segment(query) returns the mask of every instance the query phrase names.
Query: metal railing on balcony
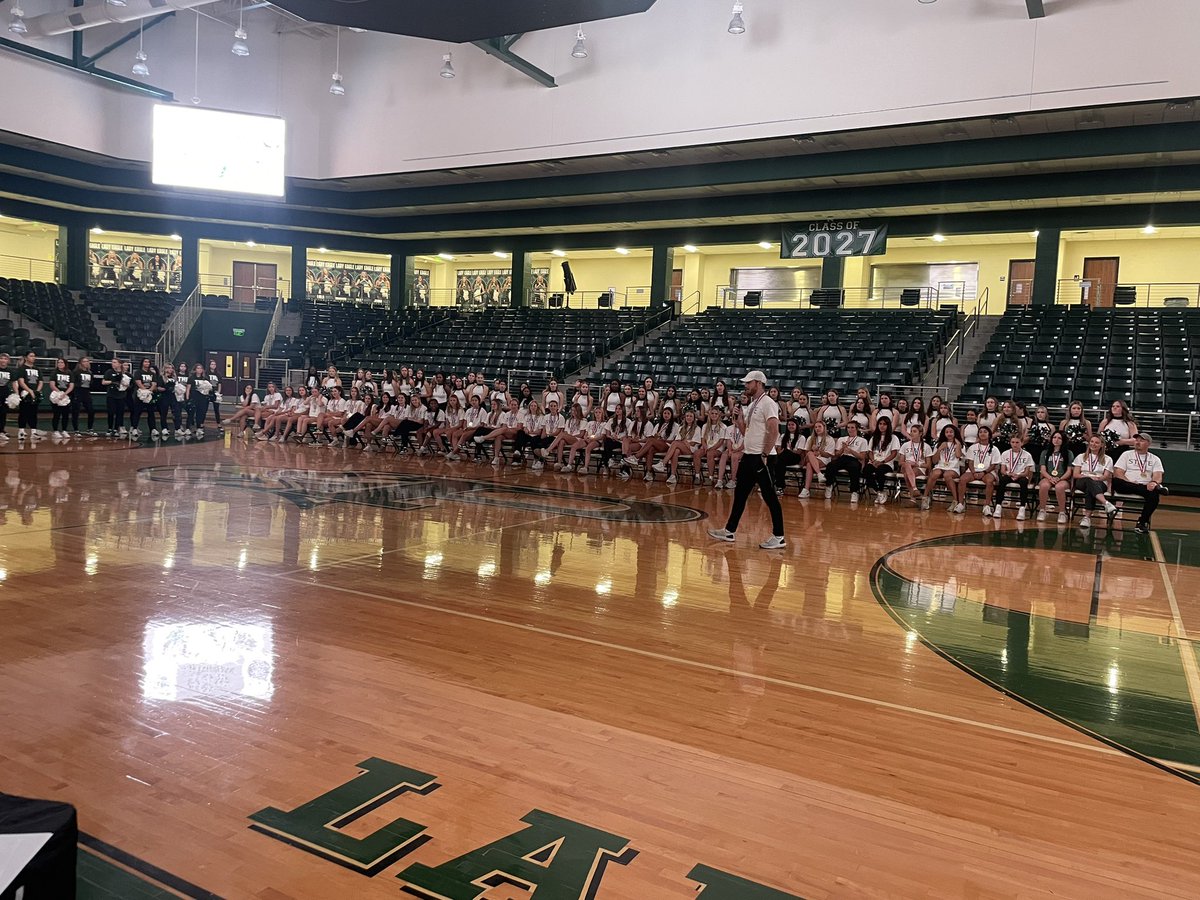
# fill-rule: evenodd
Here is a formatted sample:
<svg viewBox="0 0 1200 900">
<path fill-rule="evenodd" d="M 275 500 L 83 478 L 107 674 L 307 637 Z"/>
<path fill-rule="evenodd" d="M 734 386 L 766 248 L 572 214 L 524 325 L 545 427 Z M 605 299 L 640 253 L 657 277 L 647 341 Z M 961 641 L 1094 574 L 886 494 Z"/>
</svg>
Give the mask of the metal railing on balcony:
<svg viewBox="0 0 1200 900">
<path fill-rule="evenodd" d="M 742 289 L 727 285 L 718 285 L 712 303 L 723 308 L 799 309 L 834 307 L 852 309 L 937 309 L 952 306 L 964 312 L 977 311 L 979 297 L 967 292 L 965 282 L 943 283 L 938 288 L 927 286 L 894 286 L 871 288 L 782 288 Z"/>
<path fill-rule="evenodd" d="M 1178 282 L 1144 283 L 1119 281 L 1111 282 L 1088 279 L 1070 279 L 1057 282 L 1056 303 L 1083 306 L 1093 308 L 1200 308 L 1200 283 Z"/>
<path fill-rule="evenodd" d="M 230 307 L 247 308 L 254 308 L 259 299 L 269 300 L 283 299 L 292 297 L 290 279 L 260 277 L 255 280 L 244 284 L 236 282 L 235 278 L 227 274 L 199 273 L 199 290 L 202 295 L 227 299 Z"/>
<path fill-rule="evenodd" d="M 54 260 L 39 259 L 5 255 L 0 255 L 0 277 L 26 280 L 38 282 L 58 282 L 57 266 Z"/>
<path fill-rule="evenodd" d="M 156 351 L 161 359 L 173 360 L 201 314 L 201 297 L 199 288 L 195 288 L 173 313 L 164 325 L 163 333 L 156 344 Z"/>
</svg>

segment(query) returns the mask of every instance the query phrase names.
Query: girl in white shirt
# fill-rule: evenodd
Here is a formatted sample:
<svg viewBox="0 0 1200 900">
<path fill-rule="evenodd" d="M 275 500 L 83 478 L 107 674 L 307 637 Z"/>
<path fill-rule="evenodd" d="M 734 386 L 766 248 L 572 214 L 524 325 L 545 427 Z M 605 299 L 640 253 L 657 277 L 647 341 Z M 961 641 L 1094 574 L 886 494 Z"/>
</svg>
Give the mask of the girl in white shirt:
<svg viewBox="0 0 1200 900">
<path fill-rule="evenodd" d="M 323 395 L 327 398 L 331 396 L 332 390 L 335 387 L 341 388 L 342 381 L 335 366 L 329 366 L 321 382 L 322 391 Z"/>
<path fill-rule="evenodd" d="M 442 421 L 434 427 L 430 437 L 435 449 L 443 453 L 446 458 L 451 457 L 453 445 L 453 436 L 460 430 L 464 416 L 464 412 L 456 392 L 452 392 L 447 402 Z"/>
<path fill-rule="evenodd" d="M 324 411 L 317 418 L 316 425 L 318 436 L 318 441 L 324 445 L 332 442 L 330 428 L 335 429 L 340 426 L 346 417 L 349 404 L 348 400 L 344 398 L 340 387 L 333 387 Z M 356 397 L 358 392 L 354 392 Z"/>
<path fill-rule="evenodd" d="M 933 449 L 924 440 L 922 427 L 914 423 L 909 429 L 909 440 L 901 446 L 899 456 L 900 470 L 908 486 L 908 499 L 915 501 L 918 493 L 917 478 L 925 475 Z"/>
<path fill-rule="evenodd" d="M 817 411 L 816 418 L 825 424 L 825 437 L 836 437 L 841 431 L 848 419 L 848 411 L 839 404 L 839 393 L 833 389 L 826 392 L 824 404 Z"/>
<path fill-rule="evenodd" d="M 686 455 L 691 457 L 692 463 L 693 479 L 699 474 L 699 462 L 702 434 L 702 428 L 698 423 L 696 413 L 690 409 L 683 414 L 676 439 L 670 443 L 663 459 L 653 466 L 654 471 L 661 473 L 668 473 L 667 484 L 672 485 L 677 482 L 678 463 L 681 456 Z"/>
<path fill-rule="evenodd" d="M 725 426 L 725 434 L 722 453 L 717 469 L 716 482 L 718 488 L 733 489 L 735 485 L 737 472 L 739 465 L 744 453 L 744 434 L 736 422 Z M 724 477 L 727 470 L 728 476 Z"/>
<path fill-rule="evenodd" d="M 358 443 L 357 429 L 365 420 L 372 409 L 371 395 L 365 395 L 352 387 L 346 407 L 345 416 L 338 429 L 340 433 L 337 437 L 338 444 L 352 446 Z"/>
<path fill-rule="evenodd" d="M 451 431 L 451 453 L 448 458 L 452 461 L 460 460 L 464 448 L 474 448 L 477 461 L 482 461 L 481 444 L 468 443 L 481 436 L 488 430 L 489 416 L 482 406 L 482 396 L 477 391 L 469 394 L 468 405 L 464 412 L 459 428 Z"/>
<path fill-rule="evenodd" d="M 982 426 L 987 426 L 991 431 L 1000 415 L 998 400 L 993 396 L 986 396 L 984 403 L 984 408 L 983 413 L 978 416 L 978 424 Z"/>
<path fill-rule="evenodd" d="M 1085 494 L 1085 511 L 1080 523 L 1080 528 L 1091 528 L 1091 513 L 1096 507 L 1098 503 L 1102 505 L 1111 522 L 1118 510 L 1106 495 L 1111 488 L 1113 469 L 1113 461 L 1106 455 L 1104 439 L 1098 434 L 1094 434 L 1088 440 L 1086 452 L 1075 458 L 1074 463 L 1075 487 Z"/>
<path fill-rule="evenodd" d="M 706 477 L 704 484 L 716 485 L 717 489 L 722 489 L 723 485 L 718 480 L 718 464 L 724 450 L 726 442 L 726 428 L 722 419 L 722 408 L 714 404 L 709 407 L 701 435 L 701 450 L 705 464 Z"/>
<path fill-rule="evenodd" d="M 259 395 L 255 392 L 253 384 L 247 384 L 243 389 L 243 393 L 238 402 L 236 412 L 228 418 L 229 426 L 240 425 L 243 430 L 251 428 L 251 421 L 256 414 L 261 403 Z"/>
<path fill-rule="evenodd" d="M 570 471 L 574 466 L 574 455 L 578 452 L 582 453 L 582 462 L 576 471 L 580 474 L 590 474 L 591 453 L 602 444 L 605 433 L 604 410 L 598 406 L 594 411 L 593 416 L 585 425 L 580 435 L 568 450 L 565 470 Z"/>
<path fill-rule="evenodd" d="M 618 454 L 622 451 L 623 439 L 628 435 L 629 418 L 626 413 L 623 405 L 618 402 L 613 412 L 606 417 L 605 430 L 602 441 L 601 471 L 614 468 L 619 464 Z M 615 394 L 619 399 L 620 393 Z M 600 408 L 605 409 L 603 403 Z"/>
<path fill-rule="evenodd" d="M 666 452 L 674 440 L 678 439 L 679 423 L 675 417 L 673 407 L 668 405 L 664 399 L 657 432 L 654 436 L 647 440 L 643 447 L 635 455 L 642 463 L 645 471 L 644 480 L 649 481 L 654 481 L 654 473 L 652 469 L 652 463 L 656 455 Z"/>
<path fill-rule="evenodd" d="M 964 496 L 968 485 L 981 482 L 984 486 L 984 505 L 982 513 L 984 517 L 990 517 L 993 512 L 992 502 L 1000 468 L 1000 452 L 992 444 L 992 434 L 987 425 L 978 426 L 976 443 L 964 449 L 964 460 L 965 470 L 960 479 L 960 489 Z"/>
<path fill-rule="evenodd" d="M 877 505 L 884 505 L 887 499 L 886 476 L 891 473 L 900 450 L 900 442 L 893 432 L 893 424 L 890 417 L 881 415 L 885 410 L 881 407 L 876 418 L 877 427 L 869 442 L 869 448 L 867 460 L 863 473 L 868 490 L 875 490 L 875 501 Z M 880 396 L 881 405 L 885 395 Z"/>
<path fill-rule="evenodd" d="M 1132 419 L 1128 406 L 1123 400 L 1115 400 L 1111 405 L 1110 410 L 1100 424 L 1098 432 L 1105 441 L 1106 454 L 1116 459 L 1125 449 L 1133 447 L 1135 443 L 1133 436 L 1139 432 L 1137 423 Z"/>
<path fill-rule="evenodd" d="M 434 443 L 435 436 L 442 428 L 445 418 L 445 414 L 442 403 L 433 397 L 428 399 L 423 422 L 421 422 L 415 434 L 418 455 L 425 455 L 438 449 Z"/>
<path fill-rule="evenodd" d="M 813 482 L 823 482 L 825 469 L 833 457 L 837 441 L 829 434 L 825 416 L 819 416 L 812 426 L 812 432 L 805 444 L 805 474 L 799 497 L 808 500 Z"/>
<path fill-rule="evenodd" d="M 407 452 L 412 450 L 412 438 L 426 423 L 425 415 L 426 411 L 420 393 L 414 390 L 407 406 L 397 423 L 393 426 L 384 430 L 384 435 L 399 434 L 400 444 L 396 452 Z"/>
<path fill-rule="evenodd" d="M 586 423 L 581 409 L 578 405 L 572 404 L 564 427 L 547 448 L 546 457 L 554 456 L 556 471 L 563 471 L 566 467 L 564 463 L 564 451 L 573 446 L 583 431 Z"/>
<path fill-rule="evenodd" d="M 254 428 L 256 432 L 260 430 L 266 418 L 275 413 L 284 402 L 284 396 L 277 391 L 274 382 L 268 384 L 266 393 L 262 396 L 262 401 L 256 411 L 254 418 Z"/>
<path fill-rule="evenodd" d="M 297 409 L 297 414 L 286 422 L 284 430 L 279 439 L 281 443 L 291 434 L 297 441 L 301 441 L 307 434 L 307 429 L 324 410 L 325 401 L 318 386 L 314 386 L 310 390 L 307 398 L 301 398 L 302 402 Z"/>
<path fill-rule="evenodd" d="M 357 428 L 356 432 L 362 441 L 364 450 L 374 450 L 373 442 L 376 436 L 382 433 L 382 427 L 385 423 L 393 427 L 398 423 L 402 406 L 395 400 L 394 395 L 384 392 L 379 403 L 374 407 Z"/>
<path fill-rule="evenodd" d="M 274 432 L 278 431 L 281 425 L 289 416 L 293 415 L 297 405 L 297 400 L 295 391 L 290 385 L 285 387 L 280 403 L 269 411 L 264 410 L 265 413 L 257 439 L 261 441 L 268 440 Z"/>
<path fill-rule="evenodd" d="M 952 512 L 960 513 L 965 511 L 965 505 L 960 497 L 959 476 L 963 458 L 963 448 L 960 435 L 956 426 L 947 424 L 940 433 L 931 458 L 933 466 L 928 477 L 921 508 L 926 511 L 931 507 L 933 490 L 940 479 L 945 485 L 950 495 L 949 507 Z"/>
<path fill-rule="evenodd" d="M 534 399 L 530 399 L 527 404 L 518 410 L 518 421 L 519 429 L 514 438 L 514 448 L 512 465 L 516 466 L 524 461 L 526 453 L 535 447 L 544 423 L 541 405 Z"/>
<path fill-rule="evenodd" d="M 657 427 L 650 417 L 648 405 L 644 404 L 635 407 L 626 437 L 622 441 L 622 458 L 623 467 L 621 471 L 623 478 L 629 478 L 629 468 L 640 464 L 639 454 L 657 434 Z"/>
<path fill-rule="evenodd" d="M 966 416 L 966 421 L 962 428 L 961 432 L 964 445 L 969 448 L 978 442 L 979 436 L 978 411 L 972 408 L 967 411 Z"/>
<path fill-rule="evenodd" d="M 565 404 L 565 395 L 559 390 L 559 386 L 557 380 L 551 379 L 546 390 L 542 393 L 541 402 L 542 409 L 548 409 L 551 401 L 557 402 L 558 407 L 561 411 Z"/>
<path fill-rule="evenodd" d="M 493 456 L 492 463 L 493 467 L 499 467 L 502 460 L 502 446 L 505 440 L 513 440 L 521 428 L 518 421 L 519 403 L 516 398 L 509 398 L 507 402 L 507 409 L 497 414 L 491 429 L 483 438 L 485 442 L 491 442 L 493 446 Z M 493 392 L 493 398 L 496 398 L 496 392 Z"/>
</svg>

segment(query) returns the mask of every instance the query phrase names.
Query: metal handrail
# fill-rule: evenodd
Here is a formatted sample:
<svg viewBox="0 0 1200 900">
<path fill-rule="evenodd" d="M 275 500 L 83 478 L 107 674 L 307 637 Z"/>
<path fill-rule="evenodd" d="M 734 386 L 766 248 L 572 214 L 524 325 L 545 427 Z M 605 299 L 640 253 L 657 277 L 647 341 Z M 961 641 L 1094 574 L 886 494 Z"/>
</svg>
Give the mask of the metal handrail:
<svg viewBox="0 0 1200 900">
<path fill-rule="evenodd" d="M 725 308 L 739 308 L 743 306 L 746 293 L 759 293 L 761 307 L 814 308 L 811 299 L 815 292 L 825 290 L 841 292 L 843 308 L 858 308 L 899 309 L 916 308 L 935 309 L 942 305 L 956 305 L 965 309 L 972 304 L 978 310 L 979 295 L 968 295 L 965 282 L 944 282 L 957 288 L 946 290 L 925 285 L 893 286 L 878 288 L 839 287 L 824 289 L 819 287 L 789 288 L 735 288 L 731 285 L 720 285 L 716 287 L 715 303 Z M 903 292 L 917 292 L 917 304 L 901 304 L 901 298 L 912 296 Z"/>
<path fill-rule="evenodd" d="M 680 306 L 680 315 L 699 314 L 701 305 L 702 292 L 697 290 L 692 292 L 678 301 Z M 693 297 L 695 302 L 695 308 L 693 313 L 689 311 Z"/>
<path fill-rule="evenodd" d="M 198 285 L 168 319 L 164 326 L 163 333 L 156 345 L 156 351 L 162 359 L 173 359 L 200 316 L 202 307 L 200 289 Z"/>
<path fill-rule="evenodd" d="M 1099 305 L 1097 301 L 1103 299 L 1105 308 L 1170 308 L 1176 306 L 1183 308 L 1200 308 L 1200 283 L 1184 282 L 1128 282 L 1124 281 L 1108 282 L 1095 279 L 1061 279 L 1056 284 L 1056 303 L 1094 307 Z M 1113 300 L 1117 289 L 1128 289 L 1134 290 L 1133 303 L 1114 304 Z M 1168 305 L 1167 299 L 1182 301 Z"/>
<path fill-rule="evenodd" d="M 269 354 L 273 345 L 282 316 L 284 305 L 280 300 L 275 306 L 268 329 L 265 336 L 260 356 L 261 359 L 265 359 Z"/>
</svg>

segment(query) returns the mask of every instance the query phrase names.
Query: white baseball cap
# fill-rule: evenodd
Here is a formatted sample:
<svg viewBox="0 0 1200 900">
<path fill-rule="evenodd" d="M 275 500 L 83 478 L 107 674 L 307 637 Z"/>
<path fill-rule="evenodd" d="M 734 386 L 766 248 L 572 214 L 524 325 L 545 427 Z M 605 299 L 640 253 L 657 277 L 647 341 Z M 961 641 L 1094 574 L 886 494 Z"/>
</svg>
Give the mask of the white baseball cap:
<svg viewBox="0 0 1200 900">
<path fill-rule="evenodd" d="M 760 370 L 753 370 L 741 379 L 742 383 L 748 383 L 756 381 L 764 384 L 765 385 L 767 381 L 765 374 Z"/>
</svg>

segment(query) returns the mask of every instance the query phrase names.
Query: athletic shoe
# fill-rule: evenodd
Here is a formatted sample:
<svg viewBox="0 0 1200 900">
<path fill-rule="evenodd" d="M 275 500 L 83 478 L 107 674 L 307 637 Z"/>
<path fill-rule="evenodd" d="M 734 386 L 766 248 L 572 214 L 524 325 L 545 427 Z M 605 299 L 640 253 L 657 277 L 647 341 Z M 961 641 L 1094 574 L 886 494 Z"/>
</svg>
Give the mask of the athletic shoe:
<svg viewBox="0 0 1200 900">
<path fill-rule="evenodd" d="M 671 485 L 675 485 L 677 482 L 676 476 L 672 475 L 666 479 L 666 484 Z"/>
<path fill-rule="evenodd" d="M 156 429 L 152 429 L 150 433 L 151 440 L 158 440 L 160 437 L 160 432 Z"/>
<path fill-rule="evenodd" d="M 622 481 L 626 481 L 630 480 L 631 476 L 630 472 L 626 470 L 621 470 L 618 474 Z"/>
<path fill-rule="evenodd" d="M 850 499 L 850 504 L 857 504 L 860 498 L 858 492 L 851 492 Z"/>
<path fill-rule="evenodd" d="M 960 514 L 965 512 L 965 504 L 961 502 L 951 508 L 951 511 L 954 513 Z"/>
<path fill-rule="evenodd" d="M 982 517 L 990 517 L 994 510 L 992 506 L 984 506 L 982 512 Z"/>
<path fill-rule="evenodd" d="M 190 429 L 184 429 L 183 434 L 184 438 L 188 438 L 192 436 L 192 430 Z"/>
<path fill-rule="evenodd" d="M 1064 511 L 1064 513 L 1059 513 L 1057 520 L 1057 524 L 1067 524 L 1069 520 L 1067 515 Z"/>
<path fill-rule="evenodd" d="M 492 460 L 492 465 L 497 468 L 501 465 L 501 461 L 500 457 L 494 457 Z"/>
<path fill-rule="evenodd" d="M 0 442 L 9 442 L 9 437 L 6 433 L 0 432 Z"/>
<path fill-rule="evenodd" d="M 887 501 L 887 495 L 885 491 L 877 491 L 875 501 L 877 505 L 884 505 Z"/>
<path fill-rule="evenodd" d="M 544 464 L 539 460 L 535 460 L 530 467 L 532 471 L 542 471 L 544 468 Z"/>
<path fill-rule="evenodd" d="M 261 441 L 265 441 L 270 440 L 270 435 L 264 433 L 260 433 L 256 436 L 256 440 Z"/>
<path fill-rule="evenodd" d="M 1135 532 L 1139 534 L 1148 534 L 1150 530 L 1149 523 L 1139 520 L 1135 526 Z"/>
<path fill-rule="evenodd" d="M 195 432 L 195 437 L 198 439 L 203 439 L 204 435 L 204 428 L 197 428 Z"/>
<path fill-rule="evenodd" d="M 766 550 L 784 549 L 787 546 L 785 537 L 781 536 L 772 536 L 759 544 L 759 548 Z"/>
<path fill-rule="evenodd" d="M 798 499 L 810 499 L 811 493 L 808 488 L 804 488 L 799 492 Z"/>
<path fill-rule="evenodd" d="M 1117 507 L 1111 502 L 1106 502 L 1105 507 L 1105 511 L 1107 515 L 1111 517 L 1116 515 L 1118 511 Z"/>
<path fill-rule="evenodd" d="M 643 480 L 647 482 L 653 482 L 655 479 L 653 473 L 647 472 Z"/>
<path fill-rule="evenodd" d="M 1002 509 L 1001 505 L 997 504 L 993 510 L 993 517 L 997 519 L 1002 518 Z"/>
<path fill-rule="evenodd" d="M 920 505 L 920 509 L 926 511 L 931 508 L 931 498 L 927 497 L 922 497 Z"/>
<path fill-rule="evenodd" d="M 1022 506 L 1018 510 L 1016 518 L 1017 521 L 1025 521 L 1027 516 L 1027 512 L 1026 507 Z"/>
<path fill-rule="evenodd" d="M 74 434 L 74 438 L 77 439 L 82 439 L 84 435 L 83 434 L 83 433 L 79 431 L 75 431 Z"/>
<path fill-rule="evenodd" d="M 653 471 L 662 474 L 666 472 L 667 468 L 664 462 L 660 461 L 655 463 L 652 467 Z"/>
<path fill-rule="evenodd" d="M 820 484 L 824 484 L 826 480 L 824 472 L 817 472 L 816 475 L 817 482 Z"/>
<path fill-rule="evenodd" d="M 1084 515 L 1080 521 L 1079 527 L 1082 529 L 1090 529 L 1092 524 L 1090 516 Z"/>
<path fill-rule="evenodd" d="M 255 424 L 252 426 L 254 431 L 257 432 L 261 430 L 262 426 L 258 424 Z"/>
<path fill-rule="evenodd" d="M 36 428 L 32 430 L 31 435 L 33 438 L 38 439 L 45 437 L 46 433 Z"/>
<path fill-rule="evenodd" d="M 460 461 L 462 457 L 456 452 L 452 452 L 446 457 L 450 461 Z"/>
<path fill-rule="evenodd" d="M 831 500 L 833 495 L 833 487 L 826 487 L 825 492 L 825 500 Z"/>
<path fill-rule="evenodd" d="M 629 456 L 624 456 L 623 459 L 624 464 L 631 466 L 636 466 L 640 463 L 635 457 Z"/>
<path fill-rule="evenodd" d="M 717 529 L 708 529 L 708 535 L 714 540 L 732 543 L 735 541 L 735 534 L 722 527 Z"/>
<path fill-rule="evenodd" d="M 1047 518 L 1047 512 L 1045 509 L 1041 509 L 1037 514 L 1036 520 L 1039 522 L 1045 522 Z"/>
<path fill-rule="evenodd" d="M 124 427 L 120 427 L 117 435 L 121 438 L 126 438 L 128 434 L 128 430 Z"/>
</svg>

